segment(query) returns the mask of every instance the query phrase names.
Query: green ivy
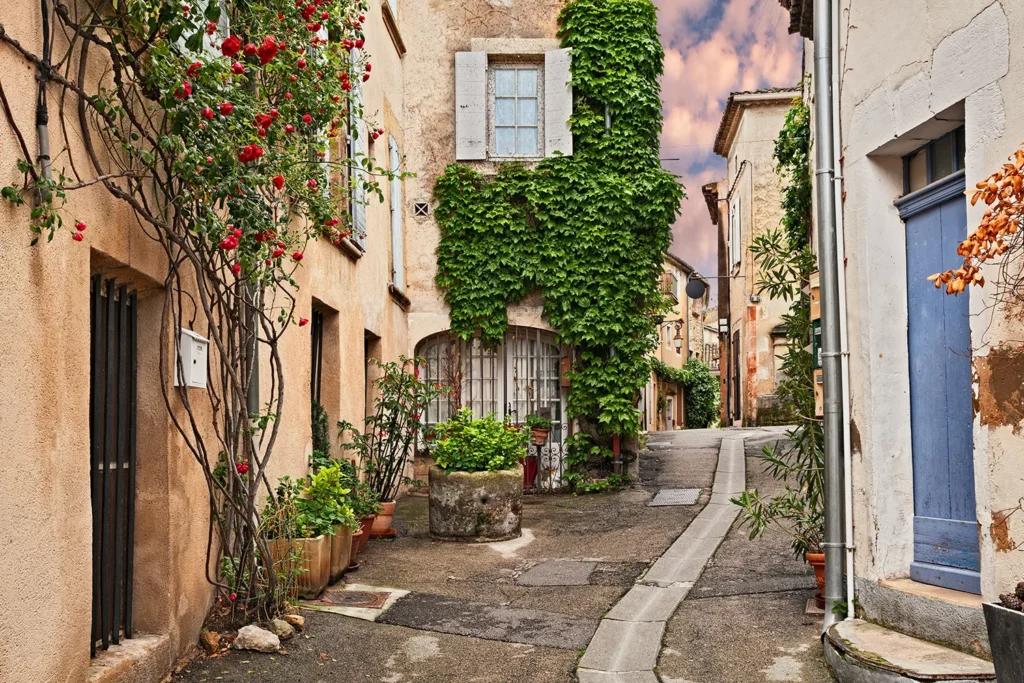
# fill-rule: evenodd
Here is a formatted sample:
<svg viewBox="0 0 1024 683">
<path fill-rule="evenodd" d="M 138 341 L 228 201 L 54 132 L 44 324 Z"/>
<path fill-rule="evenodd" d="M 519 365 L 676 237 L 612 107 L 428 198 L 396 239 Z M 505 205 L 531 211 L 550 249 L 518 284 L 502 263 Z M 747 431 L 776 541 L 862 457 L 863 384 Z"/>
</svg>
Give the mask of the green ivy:
<svg viewBox="0 0 1024 683">
<path fill-rule="evenodd" d="M 701 429 L 713 427 L 718 422 L 720 394 L 719 382 L 711 373 L 710 368 L 698 359 L 690 359 L 682 369 L 674 368 L 657 359 L 651 358 L 651 370 L 661 379 L 684 388 L 687 429 Z M 659 412 L 664 409 L 659 402 Z"/>
<path fill-rule="evenodd" d="M 560 15 L 562 45 L 572 50 L 574 156 L 548 158 L 532 169 L 507 163 L 493 179 L 461 165 L 450 165 L 435 187 L 441 231 L 437 281 L 450 307 L 452 332 L 466 340 L 478 334 L 488 344 L 499 343 L 507 330 L 507 306 L 538 290 L 544 297 L 544 316 L 563 342 L 576 349 L 568 407 L 570 417 L 591 417 L 603 433 L 633 435 L 639 431 L 638 397 L 650 374 L 648 356 L 658 341 L 653 317 L 666 309 L 658 284 L 664 256 L 684 192 L 680 182 L 661 167 L 659 138 L 662 122 L 659 80 L 664 56 L 656 26 L 656 11 L 650 0 L 572 0 Z M 605 128 L 605 106 L 610 110 L 612 126 Z"/>
</svg>

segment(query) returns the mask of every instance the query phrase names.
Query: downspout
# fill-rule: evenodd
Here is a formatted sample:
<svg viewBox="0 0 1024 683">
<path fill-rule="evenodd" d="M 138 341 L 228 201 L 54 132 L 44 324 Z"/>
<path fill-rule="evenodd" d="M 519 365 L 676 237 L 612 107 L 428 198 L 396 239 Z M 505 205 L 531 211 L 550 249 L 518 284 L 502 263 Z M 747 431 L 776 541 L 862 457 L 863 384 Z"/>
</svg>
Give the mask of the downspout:
<svg viewBox="0 0 1024 683">
<path fill-rule="evenodd" d="M 832 107 L 832 0 L 814 0 L 814 40 L 815 162 L 817 213 L 816 220 L 818 233 L 822 314 L 822 358 L 824 407 L 824 498 L 825 608 L 823 632 L 836 622 L 835 604 L 843 599 L 843 581 L 845 544 L 843 540 L 843 493 L 841 408 L 842 382 L 840 339 L 839 293 L 834 155 L 834 117 Z"/>
<path fill-rule="evenodd" d="M 836 257 L 839 271 L 838 290 L 842 386 L 841 390 L 845 537 L 845 560 L 847 619 L 855 618 L 855 608 L 854 558 L 855 546 L 853 523 L 852 458 L 850 432 L 851 419 L 850 390 L 850 359 L 847 311 L 847 295 L 843 190 L 841 117 L 840 100 L 840 12 L 839 1 L 835 0 L 832 21 L 832 71 L 833 157 L 835 176 L 834 189 L 836 212 Z"/>
</svg>

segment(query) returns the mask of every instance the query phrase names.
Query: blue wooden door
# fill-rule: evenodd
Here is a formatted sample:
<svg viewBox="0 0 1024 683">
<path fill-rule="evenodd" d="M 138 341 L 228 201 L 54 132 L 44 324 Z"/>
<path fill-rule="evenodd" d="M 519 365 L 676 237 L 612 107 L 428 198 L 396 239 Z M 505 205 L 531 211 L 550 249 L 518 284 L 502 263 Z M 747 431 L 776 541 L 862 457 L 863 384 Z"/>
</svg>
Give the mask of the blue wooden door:
<svg viewBox="0 0 1024 683">
<path fill-rule="evenodd" d="M 911 567 L 911 578 L 919 582 L 980 594 L 980 562 L 973 459 L 971 359 L 968 295 L 947 296 L 926 279 L 929 275 L 959 266 L 963 260 L 957 256 L 957 246 L 967 234 L 964 176 L 961 172 L 911 195 L 897 203 L 906 226 L 908 293 L 908 326 L 914 490 L 914 561 Z"/>
</svg>

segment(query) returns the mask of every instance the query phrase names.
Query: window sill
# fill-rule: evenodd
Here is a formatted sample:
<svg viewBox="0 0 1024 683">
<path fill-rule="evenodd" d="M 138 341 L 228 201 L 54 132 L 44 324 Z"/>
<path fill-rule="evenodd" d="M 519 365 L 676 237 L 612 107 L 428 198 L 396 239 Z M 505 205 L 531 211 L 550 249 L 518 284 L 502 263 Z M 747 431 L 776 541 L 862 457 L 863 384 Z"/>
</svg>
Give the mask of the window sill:
<svg viewBox="0 0 1024 683">
<path fill-rule="evenodd" d="M 353 261 L 358 261 L 364 254 L 363 250 L 359 247 L 355 241 L 350 238 L 345 238 L 336 244 L 340 250 Z"/>
<path fill-rule="evenodd" d="M 387 0 L 381 0 L 382 8 L 382 13 L 385 26 L 400 57 L 404 57 L 407 51 L 399 31 L 397 19 L 392 12 L 391 8 Z"/>
<path fill-rule="evenodd" d="M 399 306 L 402 310 L 407 312 L 411 305 L 411 300 L 406 296 L 402 290 L 392 283 L 388 283 L 388 290 L 392 298 Z"/>
</svg>

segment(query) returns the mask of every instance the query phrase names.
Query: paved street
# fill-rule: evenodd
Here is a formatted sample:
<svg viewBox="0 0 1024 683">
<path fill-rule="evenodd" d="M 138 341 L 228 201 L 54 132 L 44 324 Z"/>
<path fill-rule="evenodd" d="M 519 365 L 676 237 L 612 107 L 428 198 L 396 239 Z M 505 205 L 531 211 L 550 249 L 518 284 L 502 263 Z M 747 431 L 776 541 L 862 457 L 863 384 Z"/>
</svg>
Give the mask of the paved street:
<svg viewBox="0 0 1024 683">
<path fill-rule="evenodd" d="M 233 653 L 192 663 L 173 680 L 192 683 L 211 681 L 478 681 L 572 681 L 586 649 L 600 650 L 601 619 L 628 613 L 628 602 L 615 607 L 639 579 L 642 585 L 633 593 L 658 590 L 654 565 L 664 555 L 661 567 L 676 571 L 669 560 L 689 550 L 675 541 L 707 505 L 698 525 L 727 506 L 710 504 L 722 438 L 746 437 L 747 456 L 776 435 L 759 429 L 651 434 L 649 450 L 641 460 L 641 480 L 636 488 L 607 496 L 530 496 L 524 510 L 524 538 L 490 547 L 432 542 L 426 532 L 426 498 L 409 497 L 400 502 L 396 526 L 401 534 L 395 541 L 373 541 L 359 572 L 346 576 L 347 582 L 411 591 L 374 622 L 324 612 L 302 611 L 308 620 L 305 634 L 284 645 L 288 654 Z M 804 602 L 813 594 L 813 581 L 802 564 L 790 558 L 785 538 L 773 537 L 752 544 L 736 529 L 729 533 L 699 580 L 683 584 L 690 592 L 672 616 L 659 595 L 645 614 L 661 613 L 649 639 L 642 636 L 652 629 L 642 626 L 640 642 L 658 665 L 648 680 L 683 683 L 753 683 L 763 681 L 828 682 L 821 663 L 816 621 L 803 615 Z M 653 495 L 663 488 L 696 488 L 702 491 L 697 505 L 648 507 Z M 765 486 L 756 463 L 747 457 L 747 484 Z M 642 680 L 603 675 L 589 680 Z"/>
</svg>

